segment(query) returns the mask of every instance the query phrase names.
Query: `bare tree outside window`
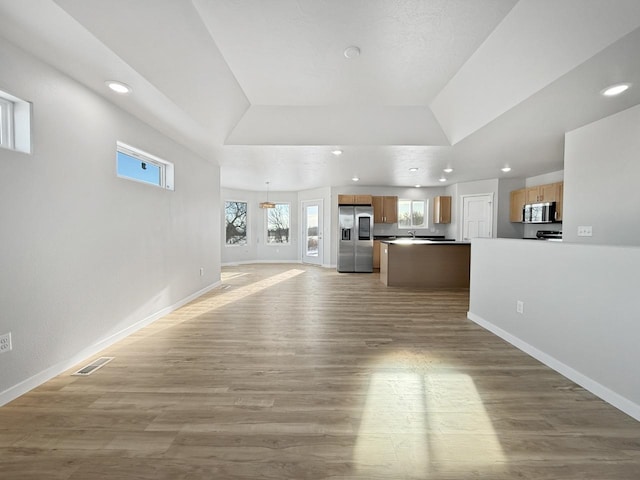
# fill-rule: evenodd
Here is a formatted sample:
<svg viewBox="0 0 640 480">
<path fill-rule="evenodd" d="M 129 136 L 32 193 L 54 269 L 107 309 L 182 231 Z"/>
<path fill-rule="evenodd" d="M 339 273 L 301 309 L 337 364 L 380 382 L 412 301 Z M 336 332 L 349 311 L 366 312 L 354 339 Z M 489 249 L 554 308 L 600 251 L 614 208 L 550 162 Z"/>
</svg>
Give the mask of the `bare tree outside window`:
<svg viewBox="0 0 640 480">
<path fill-rule="evenodd" d="M 247 244 L 247 202 L 233 202 L 225 201 L 225 222 L 226 244 L 239 246 Z"/>
<path fill-rule="evenodd" d="M 275 208 L 267 209 L 267 244 L 290 244 L 290 205 L 285 203 L 276 203 Z"/>
<path fill-rule="evenodd" d="M 398 201 L 398 228 L 414 228 L 418 227 L 427 228 L 425 215 L 426 209 L 426 202 L 423 200 L 405 200 L 403 199 Z"/>
</svg>

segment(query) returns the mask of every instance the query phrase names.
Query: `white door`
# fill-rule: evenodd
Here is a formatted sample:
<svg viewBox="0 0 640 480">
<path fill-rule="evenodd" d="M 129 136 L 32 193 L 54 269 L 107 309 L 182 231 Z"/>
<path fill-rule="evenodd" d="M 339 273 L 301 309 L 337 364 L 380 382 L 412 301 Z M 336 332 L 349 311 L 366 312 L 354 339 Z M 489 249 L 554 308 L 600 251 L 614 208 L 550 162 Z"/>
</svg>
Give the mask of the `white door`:
<svg viewBox="0 0 640 480">
<path fill-rule="evenodd" d="M 302 240 L 302 261 L 309 264 L 322 265 L 323 261 L 323 235 L 322 221 L 323 215 L 322 200 L 302 202 L 302 232 L 301 236 Z"/>
<path fill-rule="evenodd" d="M 462 229 L 463 229 L 462 236 L 463 240 L 469 240 L 473 238 L 483 237 L 486 238 L 492 237 L 493 203 L 493 194 L 485 194 L 481 195 L 477 195 L 463 196 Z"/>
</svg>

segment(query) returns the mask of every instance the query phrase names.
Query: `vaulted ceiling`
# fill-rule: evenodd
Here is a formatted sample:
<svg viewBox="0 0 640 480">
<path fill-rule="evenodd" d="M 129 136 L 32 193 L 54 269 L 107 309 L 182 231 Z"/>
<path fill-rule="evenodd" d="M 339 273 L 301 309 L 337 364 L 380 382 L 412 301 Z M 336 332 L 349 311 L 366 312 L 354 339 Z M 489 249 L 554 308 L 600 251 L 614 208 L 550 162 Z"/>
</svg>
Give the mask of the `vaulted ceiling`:
<svg viewBox="0 0 640 480">
<path fill-rule="evenodd" d="M 261 191 L 269 180 L 272 190 L 300 190 L 324 186 L 349 184 L 356 175 L 362 185 L 422 186 L 439 185 L 443 167 L 453 168 L 446 183 L 501 177 L 525 177 L 562 169 L 564 132 L 640 103 L 640 1 L 631 0 L 142 0 L 0 0 L 0 34 L 102 95 L 210 161 L 220 164 L 222 186 Z M 632 88 L 618 98 L 603 98 L 599 93 L 605 86 L 620 82 L 632 82 Z M 117 79 L 134 87 L 130 96 L 117 96 L 106 89 L 104 80 Z M 360 55 L 348 59 L 344 52 L 349 46 L 359 47 Z M 499 171 L 505 164 L 513 168 L 508 174 Z M 330 154 L 335 148 L 344 151 L 340 157 Z"/>
</svg>

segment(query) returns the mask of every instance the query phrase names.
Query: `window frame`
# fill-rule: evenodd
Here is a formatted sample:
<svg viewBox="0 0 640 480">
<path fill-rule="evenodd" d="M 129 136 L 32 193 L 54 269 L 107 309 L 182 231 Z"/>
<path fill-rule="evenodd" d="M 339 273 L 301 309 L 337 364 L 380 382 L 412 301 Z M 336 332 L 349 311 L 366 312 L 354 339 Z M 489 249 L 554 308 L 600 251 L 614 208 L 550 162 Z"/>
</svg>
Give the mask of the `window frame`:
<svg viewBox="0 0 640 480">
<path fill-rule="evenodd" d="M 273 247 L 284 246 L 291 245 L 291 236 L 292 232 L 291 227 L 291 202 L 274 202 L 277 208 L 278 205 L 286 205 L 288 209 L 288 231 L 287 242 L 277 243 L 273 243 L 269 242 L 269 215 L 271 211 L 276 209 L 265 209 L 265 219 L 264 223 L 265 227 L 265 245 Z"/>
<path fill-rule="evenodd" d="M 409 199 L 405 198 L 403 199 L 398 199 L 398 229 L 408 230 L 411 229 L 422 229 L 429 228 L 428 215 L 429 202 L 428 199 Z M 405 226 L 400 224 L 400 206 L 402 202 L 410 202 L 410 214 L 411 226 Z M 424 219 L 422 225 L 413 225 L 413 213 L 414 203 L 418 202 L 423 203 L 424 207 Z"/>
<path fill-rule="evenodd" d="M 174 164 L 154 155 L 120 141 L 116 141 L 116 177 L 143 184 L 161 188 L 167 190 L 174 191 Z M 125 175 L 120 174 L 118 170 L 119 154 L 120 153 L 136 159 L 142 162 L 151 164 L 159 168 L 160 172 L 159 184 L 149 182 Z"/>
<path fill-rule="evenodd" d="M 224 243 L 225 247 L 229 247 L 233 248 L 244 247 L 249 245 L 249 234 L 250 230 L 249 215 L 249 202 L 245 200 L 224 200 L 223 202 L 224 236 Z M 245 243 L 228 243 L 226 230 L 227 226 L 227 203 L 242 203 L 246 205 L 245 222 Z"/>
<path fill-rule="evenodd" d="M 0 94 L 0 146 L 4 148 L 11 149 L 15 149 L 14 130 L 14 102 Z"/>
</svg>

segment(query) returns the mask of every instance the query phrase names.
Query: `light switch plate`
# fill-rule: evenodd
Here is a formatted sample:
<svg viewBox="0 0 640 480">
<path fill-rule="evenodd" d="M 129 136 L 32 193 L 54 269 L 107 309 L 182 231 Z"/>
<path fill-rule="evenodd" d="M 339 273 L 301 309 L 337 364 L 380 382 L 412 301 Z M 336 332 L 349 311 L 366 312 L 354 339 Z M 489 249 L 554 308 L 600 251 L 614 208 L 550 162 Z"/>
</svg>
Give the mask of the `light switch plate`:
<svg viewBox="0 0 640 480">
<path fill-rule="evenodd" d="M 577 235 L 581 237 L 591 237 L 592 235 L 592 226 L 578 226 L 578 228 Z"/>
</svg>

